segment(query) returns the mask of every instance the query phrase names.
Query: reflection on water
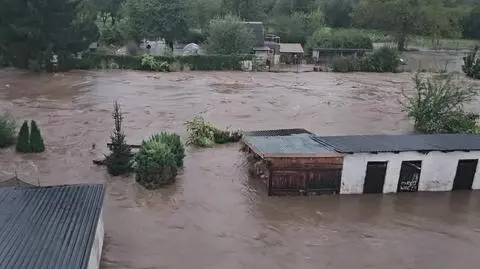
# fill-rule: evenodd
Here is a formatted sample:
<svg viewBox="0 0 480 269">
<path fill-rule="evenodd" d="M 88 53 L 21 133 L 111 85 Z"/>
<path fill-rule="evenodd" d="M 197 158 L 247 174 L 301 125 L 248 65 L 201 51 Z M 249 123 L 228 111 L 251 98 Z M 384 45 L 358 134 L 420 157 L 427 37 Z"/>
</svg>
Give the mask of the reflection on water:
<svg viewBox="0 0 480 269">
<path fill-rule="evenodd" d="M 18 155 L 10 150 L 2 151 L 0 162 L 3 179 L 17 172 L 20 177 L 43 184 L 106 183 L 107 191 L 105 206 L 105 244 L 102 268 L 233 268 L 423 268 L 477 268 L 480 260 L 477 254 L 480 243 L 480 194 L 475 192 L 441 193 L 410 193 L 399 195 L 368 195 L 304 197 L 267 197 L 265 187 L 258 181 L 248 176 L 245 159 L 238 145 L 221 146 L 214 149 L 188 149 L 185 167 L 174 186 L 156 191 L 147 191 L 135 183 L 133 178 L 110 178 L 103 168 L 92 165 L 91 161 L 105 151 L 112 123 L 111 114 L 112 100 L 118 99 L 125 114 L 126 135 L 131 143 L 137 143 L 154 132 L 165 130 L 175 131 L 186 137 L 183 122 L 195 115 L 200 115 L 220 126 L 230 126 L 247 130 L 300 127 L 325 135 L 367 133 L 396 133 L 410 131 L 411 127 L 397 101 L 401 89 L 411 87 L 410 74 L 342 74 L 320 73 L 286 74 L 225 72 L 160 73 L 134 72 L 74 72 L 56 75 L 38 75 L 0 71 L 0 108 L 8 110 L 19 120 L 34 119 L 39 122 L 45 135 L 48 152 L 40 155 Z M 98 146 L 92 151 L 92 142 Z"/>
</svg>

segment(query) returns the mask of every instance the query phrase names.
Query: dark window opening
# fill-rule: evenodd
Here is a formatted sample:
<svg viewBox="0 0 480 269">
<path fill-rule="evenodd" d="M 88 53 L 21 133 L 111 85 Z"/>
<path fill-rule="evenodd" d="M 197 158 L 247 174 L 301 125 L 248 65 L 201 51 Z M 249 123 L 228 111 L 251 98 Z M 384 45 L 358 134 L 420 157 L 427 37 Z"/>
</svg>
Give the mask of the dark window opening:
<svg viewBox="0 0 480 269">
<path fill-rule="evenodd" d="M 400 175 L 398 184 L 397 188 L 397 192 L 414 192 L 418 191 L 419 183 L 421 172 L 422 161 L 403 161 L 401 167 Z"/>
<path fill-rule="evenodd" d="M 476 160 L 459 160 L 455 177 L 454 179 L 453 190 L 471 190 L 477 168 L 478 163 L 478 159 Z"/>
<path fill-rule="evenodd" d="M 368 162 L 367 167 L 365 179 L 363 193 L 383 193 L 383 188 L 384 186 L 387 167 L 387 162 Z"/>
</svg>

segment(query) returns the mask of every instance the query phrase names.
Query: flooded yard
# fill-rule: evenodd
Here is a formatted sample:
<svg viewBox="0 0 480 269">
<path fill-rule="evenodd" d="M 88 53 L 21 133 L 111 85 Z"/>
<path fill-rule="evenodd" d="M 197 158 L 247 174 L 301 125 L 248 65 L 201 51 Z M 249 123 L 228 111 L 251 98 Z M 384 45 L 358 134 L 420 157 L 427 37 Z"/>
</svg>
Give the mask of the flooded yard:
<svg viewBox="0 0 480 269">
<path fill-rule="evenodd" d="M 412 124 L 406 118 L 398 101 L 402 90 L 412 88 L 411 74 L 266 73 L 216 72 L 160 73 L 125 71 L 73 72 L 62 74 L 31 74 L 0 70 L 0 108 L 9 111 L 17 120 L 36 119 L 42 129 L 48 152 L 38 155 L 20 155 L 5 149 L 0 156 L 0 181 L 15 175 L 34 184 L 48 185 L 55 184 L 105 183 L 107 188 L 104 217 L 105 225 L 105 239 L 102 268 L 128 269 L 177 268 L 217 269 L 264 268 L 273 269 L 362 268 L 397 269 L 478 268 L 480 240 L 480 192 L 426 193 L 399 195 L 328 196 L 310 197 L 267 197 L 265 187 L 248 175 L 245 158 L 236 144 L 207 149 L 187 149 L 185 168 L 174 186 L 156 191 L 148 191 L 137 185 L 133 178 L 113 178 L 107 175 L 105 168 L 93 165 L 91 161 L 107 151 L 106 147 L 113 124 L 111 113 L 113 100 L 118 100 L 124 112 L 124 125 L 128 142 L 136 144 L 153 133 L 164 130 L 176 131 L 185 139 L 184 121 L 198 115 L 221 127 L 230 126 L 245 130 L 300 127 L 324 135 L 393 133 L 412 132 Z M 480 111 L 479 102 L 471 106 Z"/>
</svg>

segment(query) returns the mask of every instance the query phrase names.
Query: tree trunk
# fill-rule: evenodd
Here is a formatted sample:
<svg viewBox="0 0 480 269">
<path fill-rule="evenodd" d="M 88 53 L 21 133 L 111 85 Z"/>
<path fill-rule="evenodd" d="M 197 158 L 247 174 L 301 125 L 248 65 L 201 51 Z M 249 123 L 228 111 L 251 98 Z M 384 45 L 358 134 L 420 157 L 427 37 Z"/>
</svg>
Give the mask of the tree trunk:
<svg viewBox="0 0 480 269">
<path fill-rule="evenodd" d="M 406 36 L 404 34 L 400 34 L 398 38 L 397 39 L 397 45 L 398 51 L 404 51 L 405 49 Z"/>
<path fill-rule="evenodd" d="M 173 53 L 174 46 L 174 42 L 171 40 L 166 41 L 167 44 L 170 49 L 171 49 L 172 53 Z"/>
</svg>

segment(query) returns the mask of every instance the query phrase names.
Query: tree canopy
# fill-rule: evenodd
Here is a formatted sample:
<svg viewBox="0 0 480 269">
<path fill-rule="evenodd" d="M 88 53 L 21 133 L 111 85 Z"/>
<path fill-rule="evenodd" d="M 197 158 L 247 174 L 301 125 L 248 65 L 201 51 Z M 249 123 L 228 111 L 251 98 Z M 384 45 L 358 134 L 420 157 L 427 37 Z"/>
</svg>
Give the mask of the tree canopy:
<svg viewBox="0 0 480 269">
<path fill-rule="evenodd" d="M 208 51 L 215 54 L 237 54 L 250 52 L 254 43 L 253 33 L 249 31 L 245 23 L 244 23 L 237 17 L 232 15 L 228 15 L 223 18 L 216 19 L 211 21 L 208 32 Z"/>
<path fill-rule="evenodd" d="M 181 39 L 187 30 L 186 6 L 184 0 L 126 0 L 125 7 L 125 12 L 129 35 L 133 39 L 138 42 L 144 38 L 154 38 L 163 37 L 172 47 L 173 41 Z"/>
<path fill-rule="evenodd" d="M 354 19 L 356 24 L 360 26 L 384 30 L 390 32 L 397 41 L 399 50 L 403 50 L 408 36 L 415 35 L 427 35 L 436 38 L 442 36 L 455 35 L 458 31 L 458 15 L 444 4 L 443 0 L 362 0 L 354 11 Z"/>
<path fill-rule="evenodd" d="M 98 38 L 98 31 L 94 24 L 82 11 L 82 2 L 78 0 L 67 1 L 61 0 L 31 0 L 27 1 L 7 0 L 1 0 L 0 5 L 0 57 L 6 63 L 23 68 L 30 68 L 34 69 L 41 68 L 49 64 L 53 54 L 58 55 L 60 59 L 68 57 L 87 48 L 90 43 Z"/>
</svg>

